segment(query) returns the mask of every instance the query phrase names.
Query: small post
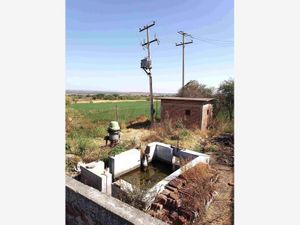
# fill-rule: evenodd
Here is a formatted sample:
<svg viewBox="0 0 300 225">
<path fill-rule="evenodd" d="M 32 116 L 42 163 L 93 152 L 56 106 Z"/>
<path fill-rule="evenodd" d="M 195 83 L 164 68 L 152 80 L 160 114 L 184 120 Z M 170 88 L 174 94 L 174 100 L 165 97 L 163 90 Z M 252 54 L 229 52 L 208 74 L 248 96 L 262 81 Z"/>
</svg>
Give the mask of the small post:
<svg viewBox="0 0 300 225">
<path fill-rule="evenodd" d="M 115 110 L 115 116 L 117 122 L 118 120 L 118 108 L 116 103 Z"/>
</svg>

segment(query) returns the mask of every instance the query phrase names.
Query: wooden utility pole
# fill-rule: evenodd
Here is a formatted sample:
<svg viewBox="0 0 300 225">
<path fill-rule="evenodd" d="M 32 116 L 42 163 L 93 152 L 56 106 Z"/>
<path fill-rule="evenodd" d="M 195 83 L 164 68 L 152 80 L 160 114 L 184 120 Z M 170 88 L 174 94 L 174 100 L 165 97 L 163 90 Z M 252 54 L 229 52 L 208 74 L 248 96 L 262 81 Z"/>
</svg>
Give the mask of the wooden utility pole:
<svg viewBox="0 0 300 225">
<path fill-rule="evenodd" d="M 153 96 L 152 79 L 151 68 L 152 70 L 151 62 L 150 45 L 151 43 L 155 42 L 159 43 L 159 41 L 156 37 L 152 40 L 150 42 L 150 39 L 149 28 L 155 25 L 155 21 L 153 21 L 153 23 L 149 25 L 145 25 L 144 27 L 139 29 L 139 32 L 146 30 L 147 34 L 147 42 L 142 43 L 143 48 L 145 46 L 146 46 L 148 51 L 148 55 L 149 65 L 146 67 L 142 67 L 143 69 L 149 77 L 150 96 L 150 112 L 151 124 L 153 124 L 154 120 L 154 109 Z"/>
<path fill-rule="evenodd" d="M 186 44 L 190 44 L 194 42 L 193 41 L 185 42 L 185 36 L 190 36 L 190 37 L 192 36 L 182 31 L 177 32 L 181 35 L 182 35 L 182 42 L 178 44 L 176 42 L 176 46 L 182 46 L 182 91 L 184 94 L 184 83 L 185 85 L 184 78 L 184 73 L 185 71 L 184 72 L 185 56 L 185 50 L 184 52 L 185 46 Z"/>
</svg>

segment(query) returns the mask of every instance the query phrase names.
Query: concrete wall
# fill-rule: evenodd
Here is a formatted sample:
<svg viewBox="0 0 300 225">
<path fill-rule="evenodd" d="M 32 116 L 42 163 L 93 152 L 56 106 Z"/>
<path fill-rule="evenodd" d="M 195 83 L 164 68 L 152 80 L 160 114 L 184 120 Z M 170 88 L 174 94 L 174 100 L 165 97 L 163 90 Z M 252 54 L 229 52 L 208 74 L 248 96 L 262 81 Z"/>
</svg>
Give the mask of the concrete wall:
<svg viewBox="0 0 300 225">
<path fill-rule="evenodd" d="M 151 162 L 153 160 L 156 148 L 156 145 L 160 142 L 153 142 L 151 143 L 150 143 L 147 145 L 150 149 L 149 158 L 149 162 Z"/>
<path fill-rule="evenodd" d="M 93 162 L 89 164 L 82 164 L 80 167 L 81 172 L 80 179 L 81 182 L 95 188 L 100 191 L 104 193 L 111 194 L 111 192 L 112 174 L 106 169 L 104 169 L 104 163 L 103 161 L 99 161 L 97 162 Z"/>
<path fill-rule="evenodd" d="M 80 181 L 85 184 L 97 189 L 100 191 L 106 192 L 106 177 L 104 176 L 98 175 L 94 173 L 93 173 L 87 169 L 83 167 L 80 167 L 81 171 Z"/>
<path fill-rule="evenodd" d="M 169 145 L 162 143 L 156 142 L 156 146 L 154 154 L 154 159 L 156 159 L 164 162 L 170 164 L 172 164 L 173 153 L 173 149 Z"/>
<path fill-rule="evenodd" d="M 201 130 L 205 130 L 209 128 L 208 127 L 212 120 L 213 112 L 213 108 L 212 104 L 205 104 L 204 106 L 203 104 L 202 115 Z"/>
<path fill-rule="evenodd" d="M 192 159 L 192 160 L 199 157 L 200 162 L 206 163 L 209 164 L 209 161 L 210 157 L 208 155 L 201 153 L 186 149 L 179 151 L 179 156 L 183 158 L 184 159 Z"/>
<path fill-rule="evenodd" d="M 136 149 L 133 149 L 126 151 L 115 156 L 110 156 L 109 159 L 109 167 L 112 174 L 113 178 L 114 179 L 130 171 L 139 167 L 140 167 L 140 163 L 141 159 L 140 151 Z"/>
<path fill-rule="evenodd" d="M 166 223 L 154 218 L 147 214 L 137 209 L 110 196 L 104 194 L 93 188 L 83 184 L 80 182 L 66 175 L 66 224 L 70 225 L 139 225 L 143 224 L 144 225 L 166 225 Z"/>
</svg>

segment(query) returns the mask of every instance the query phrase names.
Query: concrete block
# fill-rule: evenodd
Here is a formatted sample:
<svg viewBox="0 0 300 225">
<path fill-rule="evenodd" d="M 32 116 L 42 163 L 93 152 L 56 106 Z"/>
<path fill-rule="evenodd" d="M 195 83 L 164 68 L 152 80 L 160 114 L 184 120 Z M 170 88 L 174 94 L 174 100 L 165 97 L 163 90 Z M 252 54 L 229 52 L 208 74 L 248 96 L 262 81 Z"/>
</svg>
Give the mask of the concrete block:
<svg viewBox="0 0 300 225">
<path fill-rule="evenodd" d="M 98 176 L 102 179 L 100 179 L 101 185 L 101 192 L 106 193 L 107 187 L 106 179 L 106 175 L 102 174 Z"/>
<path fill-rule="evenodd" d="M 160 143 L 158 142 L 152 142 L 151 144 L 150 142 L 147 146 L 150 148 L 149 161 L 150 163 L 154 157 L 155 153 L 156 145 Z"/>
<path fill-rule="evenodd" d="M 112 196 L 116 198 L 120 199 L 129 193 L 133 191 L 133 189 L 132 185 L 124 180 L 120 179 L 111 184 L 112 192 Z"/>
<path fill-rule="evenodd" d="M 106 176 L 103 176 L 104 170 L 104 162 L 102 161 L 97 161 L 99 162 L 94 162 L 87 164 L 83 164 L 80 166 L 81 174 L 81 178 L 80 178 L 83 183 L 93 187 L 97 189 L 102 192 L 106 192 Z"/>
<path fill-rule="evenodd" d="M 80 178 L 81 182 L 85 184 L 95 188 L 99 190 L 100 191 L 102 191 L 102 178 L 96 174 L 92 172 L 88 169 L 85 169 L 87 168 L 81 166 L 80 168 L 81 170 L 81 174 Z"/>
<path fill-rule="evenodd" d="M 105 172 L 104 174 L 106 177 L 106 193 L 109 195 L 111 195 L 112 191 L 112 186 L 111 188 L 112 184 L 112 174 L 108 172 Z"/>
</svg>

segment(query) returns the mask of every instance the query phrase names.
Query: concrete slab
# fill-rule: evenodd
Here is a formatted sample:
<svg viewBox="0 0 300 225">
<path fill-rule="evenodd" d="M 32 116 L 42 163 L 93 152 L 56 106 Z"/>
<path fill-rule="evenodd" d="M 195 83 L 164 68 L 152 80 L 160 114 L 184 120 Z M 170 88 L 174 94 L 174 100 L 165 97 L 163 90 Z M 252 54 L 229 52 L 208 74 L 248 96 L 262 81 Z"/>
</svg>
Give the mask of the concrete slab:
<svg viewBox="0 0 300 225">
<path fill-rule="evenodd" d="M 162 143 L 157 143 L 154 155 L 155 159 L 157 159 L 166 163 L 171 164 L 172 164 L 173 152 L 173 150 L 170 145 L 169 145 Z"/>
<path fill-rule="evenodd" d="M 102 182 L 103 184 L 102 178 L 98 175 L 92 172 L 88 169 L 82 166 L 80 167 L 81 173 L 81 174 L 80 178 L 81 182 L 85 184 L 95 188 L 99 190 L 100 191 L 102 191 Z"/>
<path fill-rule="evenodd" d="M 129 150 L 114 156 L 110 156 L 109 159 L 109 167 L 112 174 L 113 178 L 114 179 L 126 173 L 139 167 L 140 165 L 140 151 L 137 149 L 133 149 Z"/>
</svg>

